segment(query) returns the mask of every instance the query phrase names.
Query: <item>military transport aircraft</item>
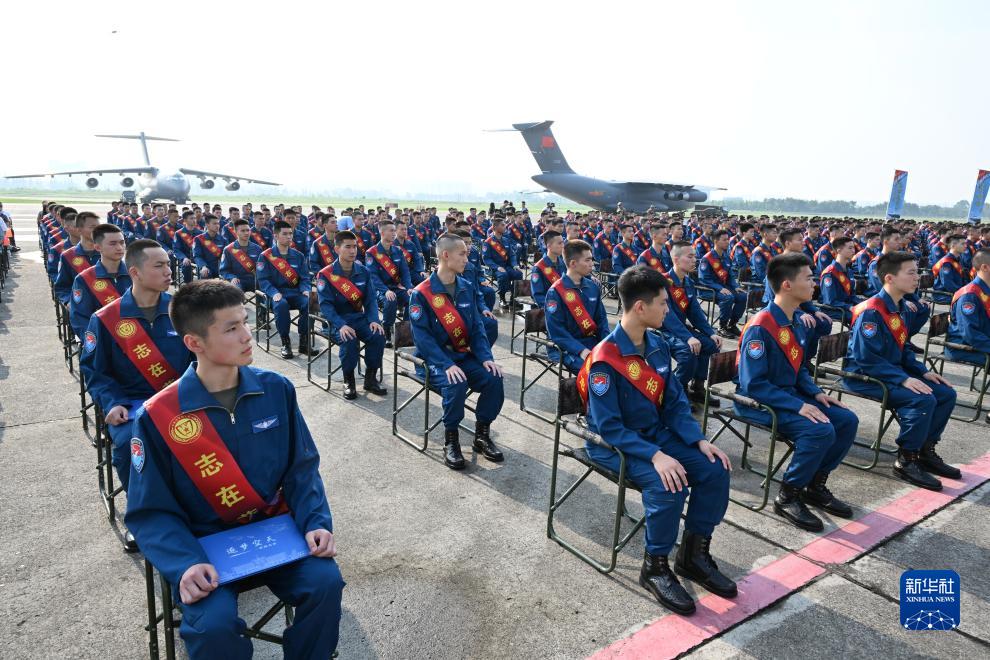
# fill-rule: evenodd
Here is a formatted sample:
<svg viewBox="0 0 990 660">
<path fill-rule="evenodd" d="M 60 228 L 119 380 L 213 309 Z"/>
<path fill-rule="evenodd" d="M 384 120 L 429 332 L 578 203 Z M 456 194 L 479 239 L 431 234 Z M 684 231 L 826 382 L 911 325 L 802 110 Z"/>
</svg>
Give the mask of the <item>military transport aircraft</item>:
<svg viewBox="0 0 990 660">
<path fill-rule="evenodd" d="M 656 182 L 620 182 L 603 180 L 580 175 L 574 172 L 567 163 L 550 128 L 553 121 L 513 124 L 512 129 L 500 129 L 496 130 L 521 132 L 542 172 L 531 179 L 544 187 L 544 192 L 553 192 L 571 200 L 598 210 L 615 211 L 619 206 L 626 211 L 641 213 L 652 209 L 660 211 L 677 211 L 689 209 L 708 199 L 708 193 L 713 190 L 725 190 L 721 188 L 694 185 Z"/>
<path fill-rule="evenodd" d="M 145 164 L 144 167 L 99 169 L 87 169 L 74 171 L 8 176 L 8 179 L 41 177 L 48 176 L 83 174 L 87 176 L 86 185 L 90 188 L 96 188 L 100 181 L 92 175 L 115 174 L 123 176 L 120 185 L 124 188 L 131 188 L 136 183 L 131 175 L 137 175 L 141 189 L 137 194 L 142 203 L 154 200 L 169 200 L 179 204 L 188 203 L 191 185 L 187 177 L 198 177 L 200 188 L 206 190 L 214 188 L 216 179 L 221 179 L 226 182 L 225 189 L 229 191 L 239 190 L 241 182 L 278 186 L 282 184 L 244 177 L 183 168 L 173 172 L 165 172 L 151 165 L 147 147 L 147 141 L 164 141 L 179 142 L 175 139 L 147 136 L 141 131 L 138 135 L 95 135 L 102 138 L 133 139 L 140 140 Z"/>
</svg>

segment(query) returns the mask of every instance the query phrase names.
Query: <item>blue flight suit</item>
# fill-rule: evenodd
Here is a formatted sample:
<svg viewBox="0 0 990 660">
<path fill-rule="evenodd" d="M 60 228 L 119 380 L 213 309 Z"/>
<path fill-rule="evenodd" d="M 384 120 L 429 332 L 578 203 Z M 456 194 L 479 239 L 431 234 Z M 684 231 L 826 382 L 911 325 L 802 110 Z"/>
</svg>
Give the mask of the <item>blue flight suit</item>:
<svg viewBox="0 0 990 660">
<path fill-rule="evenodd" d="M 700 262 L 706 254 L 715 248 L 710 236 L 700 235 L 693 240 L 693 245 L 697 257 Z"/>
<path fill-rule="evenodd" d="M 225 240 L 219 233 L 214 237 L 210 237 L 209 234 L 204 232 L 196 237 L 193 248 L 193 256 L 197 269 L 197 273 L 201 275 L 202 268 L 206 268 L 209 272 L 209 278 L 215 278 L 219 277 L 220 262 L 223 255 L 222 251 L 226 244 Z M 207 248 L 204 241 L 210 240 L 220 248 L 221 252 L 220 256 L 214 256 Z"/>
<path fill-rule="evenodd" d="M 634 245 L 627 244 L 623 241 L 615 245 L 611 253 L 612 265 L 611 272 L 618 277 L 626 270 L 632 267 L 636 264 L 636 250 Z M 623 248 L 629 249 L 634 256 L 627 255 Z"/>
<path fill-rule="evenodd" d="M 733 268 L 737 278 L 742 270 L 746 268 L 751 268 L 751 260 L 753 251 L 753 247 L 747 242 L 740 240 L 731 250 Z"/>
<path fill-rule="evenodd" d="M 418 242 L 412 237 L 405 240 L 401 247 L 403 250 L 410 276 L 413 286 L 417 285 L 425 279 L 425 263 L 423 257 L 423 252 Z"/>
<path fill-rule="evenodd" d="M 64 304 L 69 304 L 73 283 L 77 274 L 77 268 L 72 265 L 82 258 L 86 264 L 80 264 L 79 272 L 98 263 L 101 255 L 96 250 L 86 251 L 79 242 L 74 246 L 63 251 L 59 257 L 59 265 L 53 288 L 57 299 Z"/>
<path fill-rule="evenodd" d="M 338 260 L 329 266 L 319 271 L 316 284 L 321 314 L 332 324 L 333 340 L 340 348 L 339 352 L 343 373 L 352 374 L 357 365 L 359 356 L 359 341 L 364 343 L 366 373 L 375 374 L 381 366 L 385 344 L 385 335 L 371 331 L 370 323 L 380 323 L 378 304 L 377 282 L 365 265 L 356 261 L 348 279 L 361 291 L 362 305 L 360 311 L 329 282 L 330 275 L 346 276 Z M 344 341 L 338 332 L 344 325 L 352 327 L 357 337 Z"/>
<path fill-rule="evenodd" d="M 153 387 L 119 346 L 110 331 L 106 329 L 98 314 L 94 313 L 85 332 L 80 360 L 80 367 L 92 400 L 107 414 L 114 407 L 120 405 L 128 407 L 129 420 L 119 425 L 107 425 L 107 430 L 112 441 L 112 463 L 125 490 L 128 486 L 131 430 L 135 412 L 140 403 L 155 393 Z M 150 325 L 135 302 L 129 288 L 115 304 L 119 304 L 121 318 L 131 320 L 141 325 L 176 374 L 181 374 L 193 360 L 193 355 L 185 346 L 180 335 L 175 330 L 168 315 L 168 307 L 171 296 L 167 293 L 160 294 L 155 322 Z"/>
<path fill-rule="evenodd" d="M 934 265 L 932 273 L 936 276 L 933 286 L 933 300 L 938 303 L 947 304 L 951 302 L 953 294 L 967 282 L 967 278 L 959 271 L 963 269 L 960 259 L 950 252 Z"/>
<path fill-rule="evenodd" d="M 69 244 L 69 237 L 63 240 L 54 242 L 47 252 L 46 265 L 46 269 L 50 281 L 53 285 L 57 278 L 61 262 L 60 256 L 65 250 L 79 244 Z"/>
<path fill-rule="evenodd" d="M 948 252 L 948 247 L 943 241 L 937 241 L 931 245 L 930 252 L 930 262 L 934 264 L 941 260 Z"/>
<path fill-rule="evenodd" d="M 808 342 L 805 348 L 805 356 L 806 362 L 817 355 L 817 350 L 820 339 L 831 334 L 832 328 L 832 321 L 830 316 L 828 320 L 823 320 L 817 317 L 816 313 L 820 311 L 813 301 L 801 303 L 797 314 L 795 315 L 797 320 L 801 320 L 799 316 L 803 313 L 811 316 L 815 323 L 814 327 L 815 331 L 808 336 Z M 774 301 L 774 295 L 770 286 L 768 278 L 764 277 L 764 291 L 762 299 L 763 304 L 768 305 Z"/>
<path fill-rule="evenodd" d="M 511 224 L 506 226 L 505 236 L 508 236 L 515 246 L 515 252 L 517 256 L 517 263 L 521 263 L 526 261 L 528 249 L 529 237 L 526 232 L 525 227 L 521 227 L 515 224 Z"/>
<path fill-rule="evenodd" d="M 755 282 L 760 282 L 765 281 L 768 263 L 775 255 L 774 250 L 763 241 L 753 250 L 750 261 L 751 273 L 750 281 Z"/>
<path fill-rule="evenodd" d="M 913 293 L 904 296 L 904 301 L 911 302 L 917 307 L 916 312 L 906 308 L 901 312 L 908 326 L 909 335 L 913 336 L 920 331 L 930 316 L 931 310 L 927 304 L 923 304 L 917 294 Z M 870 262 L 867 270 L 868 286 L 866 293 L 868 297 L 874 296 L 882 291 L 883 285 L 877 273 L 879 255 Z"/>
<path fill-rule="evenodd" d="M 219 272 L 220 277 L 232 283 L 237 279 L 236 286 L 245 292 L 256 291 L 256 273 L 257 263 L 261 258 L 262 248 L 249 240 L 246 248 L 235 241 L 225 247 L 220 261 Z M 250 271 L 245 268 L 233 254 L 233 250 L 245 251 L 255 269 Z"/>
<path fill-rule="evenodd" d="M 409 292 L 412 288 L 407 262 L 400 248 L 394 243 L 386 250 L 380 241 L 370 248 L 365 258 L 365 264 L 374 280 L 379 304 L 382 309 L 383 325 L 390 334 L 399 309 L 405 310 L 408 304 Z M 372 250 L 385 254 L 398 269 L 398 281 L 394 280 L 377 261 L 372 254 Z M 395 296 L 394 300 L 388 300 L 386 294 L 390 290 Z"/>
<path fill-rule="evenodd" d="M 175 279 L 177 271 L 177 263 L 174 251 L 174 247 L 175 235 L 182 226 L 179 222 L 173 225 L 167 222 L 159 226 L 154 238 L 168 253 L 173 274 L 173 279 Z"/>
<path fill-rule="evenodd" d="M 670 272 L 673 268 L 672 256 L 670 252 L 672 243 L 669 241 L 664 244 L 660 252 L 660 258 L 665 272 Z"/>
<path fill-rule="evenodd" d="M 310 271 L 316 273 L 328 266 L 332 265 L 337 258 L 336 250 L 333 239 L 329 238 L 325 233 L 316 240 L 311 241 L 308 252 Z M 325 262 L 323 255 L 320 249 L 320 245 L 325 245 L 329 248 L 331 256 L 329 262 Z"/>
<path fill-rule="evenodd" d="M 607 259 L 612 260 L 612 252 L 615 246 L 620 240 L 613 231 L 609 236 L 603 231 L 598 233 L 593 243 L 593 257 L 596 264 L 600 264 L 602 260 Z"/>
<path fill-rule="evenodd" d="M 636 265 L 645 265 L 660 271 L 664 271 L 668 270 L 664 262 L 663 250 L 658 251 L 651 245 L 639 254 L 636 261 Z"/>
<path fill-rule="evenodd" d="M 69 304 L 70 324 L 76 337 L 82 341 L 91 317 L 102 305 L 97 299 L 86 282 L 81 275 L 77 275 L 73 283 L 71 298 Z M 92 267 L 96 277 L 103 280 L 109 280 L 116 291 L 118 299 L 131 287 L 131 279 L 122 261 L 119 265 L 117 273 L 110 275 L 101 260 Z"/>
<path fill-rule="evenodd" d="M 480 248 L 473 242 L 468 255 L 468 268 L 473 266 L 476 276 L 472 281 L 483 298 L 486 306 L 490 310 L 494 308 L 497 297 L 495 288 L 487 284 L 488 280 L 484 272 Z M 464 274 L 467 275 L 467 266 Z"/>
<path fill-rule="evenodd" d="M 774 336 L 763 327 L 750 323 L 739 343 L 738 393 L 773 408 L 776 413 L 779 431 L 794 442 L 794 451 L 790 463 L 783 476 L 783 482 L 797 488 L 805 487 L 819 472 L 829 473 L 839 465 L 855 439 L 858 428 L 858 417 L 851 411 L 836 405 L 826 406 L 814 400 L 814 396 L 822 392 L 808 372 L 805 359 L 797 373 Z M 770 303 L 766 309 L 781 329 L 792 333 L 791 344 L 795 341 L 806 351 L 810 332 L 798 320 L 796 311 L 793 323 L 776 303 Z M 768 412 L 734 404 L 736 412 L 744 418 L 769 426 L 772 418 Z M 829 418 L 830 423 L 816 423 L 800 415 L 799 411 L 804 404 L 815 406 Z"/>
<path fill-rule="evenodd" d="M 879 312 L 868 308 L 858 316 L 852 327 L 845 365 L 847 371 L 872 377 L 883 382 L 888 390 L 888 406 L 896 412 L 900 427 L 896 443 L 906 451 L 919 451 L 926 443 L 939 441 L 955 405 L 956 393 L 952 387 L 929 381 L 922 381 L 932 389 L 932 394 L 924 395 L 917 394 L 902 386 L 909 377 L 921 379 L 929 371 L 916 357 L 912 351 L 901 349 Z M 848 389 L 878 399 L 882 398 L 882 391 L 879 385 L 844 379 L 843 383 Z M 905 323 L 905 299 L 896 306 L 885 290 L 876 296 L 889 313 L 900 313 L 900 318 L 894 317 L 900 323 Z"/>
<path fill-rule="evenodd" d="M 695 287 L 689 276 L 681 280 L 675 272 L 671 271 L 667 274 L 674 287 L 682 287 L 688 303 L 686 311 L 682 309 L 679 294 L 675 295 L 674 289 L 667 287 L 669 310 L 662 325 L 661 333 L 666 341 L 676 362 L 676 368 L 674 374 L 686 391 L 692 379 L 703 384 L 707 379 L 711 356 L 719 352 L 719 348 L 711 338 L 715 333 L 698 301 Z M 696 355 L 691 351 L 688 341 L 693 337 L 701 342 L 700 353 Z"/>
<path fill-rule="evenodd" d="M 492 312 L 491 307 L 488 303 L 488 296 L 491 295 L 491 304 L 494 305 L 495 299 L 495 290 L 491 287 L 481 284 L 482 276 L 480 265 L 475 265 L 469 257 L 461 276 L 469 282 L 475 288 L 475 295 L 478 311 L 482 314 L 482 318 L 489 344 L 494 346 L 498 336 L 498 321 L 485 315 L 484 312 Z M 472 252 L 476 251 L 472 246 Z"/>
<path fill-rule="evenodd" d="M 877 255 L 868 248 L 864 248 L 854 256 L 850 264 L 850 270 L 859 278 L 867 278 L 869 273 L 869 268 L 870 264 Z"/>
<path fill-rule="evenodd" d="M 697 421 L 692 417 L 690 407 L 679 381 L 670 377 L 670 356 L 663 340 L 654 333 L 646 332 L 644 340 L 643 378 L 654 372 L 666 380 L 665 391 L 659 408 L 605 361 L 591 364 L 588 385 L 588 427 L 626 456 L 626 476 L 641 488 L 645 518 L 646 551 L 652 555 L 668 555 L 674 546 L 685 500 L 691 491 L 684 528 L 698 535 L 710 538 L 725 514 L 729 493 L 729 474 L 720 461 L 710 462 L 697 447 L 697 443 L 705 438 Z M 666 490 L 651 460 L 658 451 L 679 461 L 686 472 L 689 488 L 676 492 Z M 617 452 L 587 441 L 585 449 L 592 460 L 617 473 L 621 463 Z M 640 354 L 620 324 L 603 340 L 615 344 L 624 357 Z"/>
<path fill-rule="evenodd" d="M 829 242 L 824 236 L 820 236 L 814 240 L 807 236 L 803 239 L 803 246 L 802 251 L 815 265 L 818 252 L 823 246 Z"/>
<path fill-rule="evenodd" d="M 274 312 L 276 328 L 280 337 L 284 340 L 289 337 L 290 323 L 290 309 L 299 310 L 298 331 L 302 342 L 308 336 L 309 326 L 309 307 L 311 284 L 310 273 L 306 257 L 299 251 L 289 248 L 287 254 L 282 255 L 277 244 L 269 249 L 273 256 L 284 258 L 298 275 L 299 281 L 294 285 L 267 260 L 264 251 L 259 258 L 256 269 L 256 285 L 268 298 L 268 302 Z M 283 297 L 277 302 L 272 299 L 279 292 Z"/>
<path fill-rule="evenodd" d="M 990 285 L 978 277 L 972 281 L 982 293 L 968 292 L 959 295 L 952 304 L 947 339 L 950 342 L 972 346 L 976 352 L 958 350 L 946 347 L 944 352 L 952 359 L 981 365 L 985 363 L 986 355 L 990 353 L 990 317 L 982 301 L 980 296 L 990 296 Z"/>
<path fill-rule="evenodd" d="M 732 272 L 732 263 L 726 251 L 720 255 L 713 250 L 704 255 L 698 262 L 698 272 L 700 284 L 714 290 L 715 300 L 719 308 L 719 323 L 724 326 L 738 323 L 745 311 L 747 299 L 747 293 L 738 290 L 738 285 Z M 709 255 L 718 259 L 722 266 L 724 279 L 720 279 L 709 260 Z M 709 300 L 711 295 L 707 292 L 698 292 L 702 299 Z M 727 289 L 729 293 L 723 293 L 721 289 Z"/>
<path fill-rule="evenodd" d="M 566 267 L 562 256 L 558 256 L 556 262 L 550 262 L 549 257 L 545 256 L 531 267 L 531 291 L 532 297 L 539 307 L 544 307 L 547 292 L 552 284 L 544 271 L 544 268 L 550 268 L 557 273 L 558 276 L 562 276 L 566 271 Z"/>
<path fill-rule="evenodd" d="M 306 229 L 299 223 L 293 231 L 293 237 L 294 249 L 304 254 L 307 254 L 310 240 L 310 237 Z"/>
<path fill-rule="evenodd" d="M 256 227 L 252 229 L 250 240 L 258 245 L 264 250 L 272 247 L 275 243 L 273 232 L 269 227 L 265 226 L 266 227 Z"/>
<path fill-rule="evenodd" d="M 852 307 L 861 302 L 862 298 L 852 293 L 847 293 L 839 280 L 838 273 L 844 273 L 848 279 L 851 291 L 855 290 L 855 281 L 842 265 L 834 261 L 822 271 L 820 282 L 821 304 L 839 308 L 839 310 L 825 308 L 821 309 L 833 319 L 842 322 L 851 320 Z"/>
<path fill-rule="evenodd" d="M 464 405 L 469 389 L 480 393 L 476 413 L 476 421 L 489 424 L 498 416 L 504 401 L 503 379 L 484 369 L 483 362 L 494 360 L 475 298 L 476 293 L 468 281 L 459 275 L 456 279 L 453 298 L 448 293 L 435 271 L 428 279 L 434 296 L 444 296 L 450 300 L 462 318 L 466 328 L 470 350 L 462 353 L 454 350 L 449 335 L 437 318 L 432 302 L 415 289 L 410 293 L 409 313 L 415 346 L 429 369 L 430 385 L 441 391 L 443 411 L 443 424 L 446 430 L 456 430 L 464 416 Z M 455 364 L 465 372 L 466 382 L 449 383 L 445 371 Z"/>
<path fill-rule="evenodd" d="M 360 239 L 357 243 L 358 251 L 357 259 L 363 260 L 367 250 L 371 248 L 377 242 L 372 234 L 367 229 L 363 228 L 359 229 L 355 227 L 351 231 Z"/>
<path fill-rule="evenodd" d="M 265 501 L 273 501 L 280 492 L 301 535 L 321 528 L 333 532 L 332 519 L 319 470 L 320 457 L 297 403 L 295 388 L 283 375 L 251 367 L 240 367 L 236 405 L 232 413 L 222 407 L 200 381 L 192 364 L 169 390 L 176 388 L 180 410 L 184 413 L 204 411 L 251 486 Z M 210 562 L 197 538 L 235 527 L 221 520 L 177 460 L 143 405 L 133 423 L 134 439 L 143 451 L 130 462 L 130 487 L 125 521 L 145 556 L 171 584 L 177 603 L 180 578 L 191 565 Z M 296 608 L 293 624 L 284 631 L 284 654 L 290 658 L 329 658 L 337 646 L 343 580 L 334 558 L 309 557 L 262 572 L 258 576 L 276 596 Z M 252 642 L 242 635 L 246 624 L 237 615 L 237 582 L 222 585 L 198 602 L 184 605 L 180 634 L 191 658 L 251 658 Z"/>
<path fill-rule="evenodd" d="M 580 354 L 586 349 L 591 350 L 610 333 L 608 317 L 602 298 L 599 284 L 590 277 L 583 277 L 580 283 L 576 283 L 565 273 L 561 278 L 563 289 L 578 292 L 584 305 L 598 329 L 593 335 L 588 336 L 565 304 L 558 289 L 552 288 L 546 293 L 545 308 L 545 319 L 548 336 L 563 352 L 563 366 L 572 373 L 577 373 L 581 368 L 584 361 Z M 559 356 L 559 351 L 548 348 L 548 357 L 555 361 Z"/>
<path fill-rule="evenodd" d="M 183 227 L 176 232 L 173 242 L 172 251 L 181 271 L 183 283 L 193 281 L 195 260 L 194 250 L 195 244 L 195 237 L 203 233 L 203 230 L 197 228 L 189 229 Z M 187 244 L 184 237 L 192 237 L 192 245 Z M 187 259 L 190 261 L 190 265 L 183 265 L 183 261 Z"/>
<path fill-rule="evenodd" d="M 490 268 L 498 284 L 498 293 L 502 298 L 510 291 L 513 281 L 522 279 L 522 274 L 518 267 L 518 259 L 513 242 L 506 232 L 501 238 L 492 233 L 482 245 L 482 258 L 484 265 Z M 505 258 L 492 248 L 489 241 L 499 242 L 505 251 Z"/>
</svg>

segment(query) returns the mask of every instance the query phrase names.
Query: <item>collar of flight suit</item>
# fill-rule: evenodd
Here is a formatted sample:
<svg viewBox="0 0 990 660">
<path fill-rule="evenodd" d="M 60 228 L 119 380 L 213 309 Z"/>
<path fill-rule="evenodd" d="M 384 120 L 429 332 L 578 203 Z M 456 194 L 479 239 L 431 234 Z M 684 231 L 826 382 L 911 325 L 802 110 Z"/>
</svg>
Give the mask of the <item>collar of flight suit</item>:
<svg viewBox="0 0 990 660">
<path fill-rule="evenodd" d="M 145 316 L 137 305 L 132 293 L 132 289 L 128 288 L 126 292 L 121 296 L 120 309 L 120 314 L 122 318 L 142 318 Z M 168 316 L 168 307 L 171 296 L 166 292 L 162 292 L 159 297 L 157 308 L 156 317 L 164 315 Z"/>
<path fill-rule="evenodd" d="M 192 362 L 178 381 L 178 399 L 181 413 L 187 413 L 210 407 L 218 407 L 219 403 L 213 395 L 207 391 L 196 373 L 197 362 Z M 247 367 L 238 367 L 239 374 L 236 401 L 245 395 L 254 394 L 263 394 L 264 390 L 259 380 L 253 371 Z"/>
<path fill-rule="evenodd" d="M 622 326 L 620 321 L 610 335 L 612 340 L 617 346 L 620 352 L 623 357 L 641 355 Z M 643 357 L 648 360 L 649 356 L 655 352 L 660 350 L 662 340 L 653 332 L 647 330 L 644 335 L 645 349 Z"/>
</svg>

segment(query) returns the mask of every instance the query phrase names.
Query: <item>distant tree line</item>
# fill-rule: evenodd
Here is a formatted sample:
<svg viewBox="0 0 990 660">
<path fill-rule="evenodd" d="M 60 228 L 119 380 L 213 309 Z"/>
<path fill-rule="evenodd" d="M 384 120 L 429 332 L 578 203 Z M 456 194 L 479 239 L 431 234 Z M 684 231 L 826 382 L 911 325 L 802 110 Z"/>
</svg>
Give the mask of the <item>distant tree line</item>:
<svg viewBox="0 0 990 660">
<path fill-rule="evenodd" d="M 810 200 L 794 198 L 768 198 L 760 200 L 751 200 L 727 197 L 713 202 L 727 209 L 771 213 L 792 213 L 808 215 L 820 215 L 863 216 L 884 217 L 888 203 L 862 204 L 847 200 Z M 964 199 L 951 206 L 923 205 L 906 202 L 902 212 L 903 217 L 939 218 L 966 220 L 970 202 Z M 984 206 L 984 216 L 990 209 L 990 204 Z"/>
</svg>

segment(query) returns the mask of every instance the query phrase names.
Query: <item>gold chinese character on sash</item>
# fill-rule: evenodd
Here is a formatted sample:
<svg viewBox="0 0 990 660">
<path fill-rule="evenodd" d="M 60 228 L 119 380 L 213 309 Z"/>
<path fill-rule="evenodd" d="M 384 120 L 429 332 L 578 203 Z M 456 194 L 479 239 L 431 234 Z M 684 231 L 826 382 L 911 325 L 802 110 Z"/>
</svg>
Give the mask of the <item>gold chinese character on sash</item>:
<svg viewBox="0 0 990 660">
<path fill-rule="evenodd" d="M 659 385 L 655 378 L 650 377 L 646 384 L 646 388 L 651 394 L 655 394 L 657 390 Z"/>
<path fill-rule="evenodd" d="M 159 377 L 165 373 L 166 369 L 160 362 L 156 362 L 148 367 L 148 372 L 154 377 Z"/>
<path fill-rule="evenodd" d="M 462 333 L 462 328 L 458 327 L 457 327 L 453 329 L 452 334 L 456 337 L 460 337 Z"/>
<path fill-rule="evenodd" d="M 443 317 L 443 322 L 448 325 L 452 324 L 456 321 L 452 312 L 446 312 Z"/>
<path fill-rule="evenodd" d="M 591 320 L 586 318 L 586 319 L 582 320 L 581 324 L 582 328 L 586 330 L 587 329 L 589 328 L 591 324 Z"/>
<path fill-rule="evenodd" d="M 792 347 L 790 350 L 790 355 L 792 360 L 797 358 L 799 354 L 799 349 L 796 347 Z"/>
<path fill-rule="evenodd" d="M 573 313 L 575 317 L 581 317 L 585 311 L 579 307 L 576 307 L 573 309 Z"/>
<path fill-rule="evenodd" d="M 210 453 L 201 455 L 200 459 L 195 462 L 196 467 L 200 469 L 201 476 L 205 478 L 213 476 L 217 474 L 223 466 L 223 463 L 217 460 L 215 451 Z"/>
<path fill-rule="evenodd" d="M 240 493 L 236 484 L 232 484 L 229 486 L 221 487 L 221 489 L 214 495 L 220 498 L 222 504 L 230 508 L 239 502 L 245 499 Z"/>
<path fill-rule="evenodd" d="M 134 347 L 133 351 L 138 359 L 145 359 L 151 355 L 151 350 L 145 343 L 141 343 Z"/>
</svg>

